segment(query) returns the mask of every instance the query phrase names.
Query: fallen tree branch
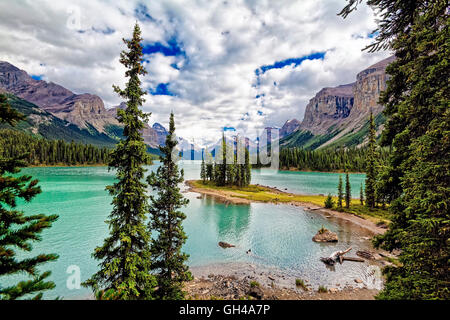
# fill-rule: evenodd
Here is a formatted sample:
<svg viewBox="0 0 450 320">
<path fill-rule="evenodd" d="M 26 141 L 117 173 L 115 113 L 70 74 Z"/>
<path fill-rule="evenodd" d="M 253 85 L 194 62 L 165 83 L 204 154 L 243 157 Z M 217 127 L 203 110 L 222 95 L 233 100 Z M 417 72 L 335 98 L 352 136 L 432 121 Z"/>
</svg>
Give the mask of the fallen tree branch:
<svg viewBox="0 0 450 320">
<path fill-rule="evenodd" d="M 325 263 L 330 265 L 334 265 L 338 260 L 341 264 L 343 261 L 343 255 L 344 255 L 349 252 L 352 248 L 350 246 L 349 248 L 343 251 L 336 251 L 332 253 L 329 257 L 321 257 L 320 260 Z"/>
</svg>

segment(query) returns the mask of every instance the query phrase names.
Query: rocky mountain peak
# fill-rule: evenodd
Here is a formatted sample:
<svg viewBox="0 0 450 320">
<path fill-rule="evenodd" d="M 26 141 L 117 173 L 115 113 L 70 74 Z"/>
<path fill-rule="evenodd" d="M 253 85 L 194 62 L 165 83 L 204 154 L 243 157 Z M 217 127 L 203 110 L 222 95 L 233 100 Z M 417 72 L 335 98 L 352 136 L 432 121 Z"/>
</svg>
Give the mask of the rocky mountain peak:
<svg viewBox="0 0 450 320">
<path fill-rule="evenodd" d="M 301 123 L 299 120 L 295 119 L 287 120 L 280 130 L 280 138 L 282 138 L 290 134 L 298 129 Z"/>
<path fill-rule="evenodd" d="M 4 61 L 0 61 L 0 73 L 11 72 L 20 72 L 21 70 L 8 62 Z"/>
</svg>

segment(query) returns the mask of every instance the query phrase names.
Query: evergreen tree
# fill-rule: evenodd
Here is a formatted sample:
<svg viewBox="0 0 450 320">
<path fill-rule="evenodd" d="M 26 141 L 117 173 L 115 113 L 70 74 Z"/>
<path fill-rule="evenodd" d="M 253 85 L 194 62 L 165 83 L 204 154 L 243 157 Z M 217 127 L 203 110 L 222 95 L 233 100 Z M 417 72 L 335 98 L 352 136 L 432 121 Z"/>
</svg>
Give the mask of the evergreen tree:
<svg viewBox="0 0 450 320">
<path fill-rule="evenodd" d="M 372 0 L 367 3 L 383 12 L 378 28 L 378 34 L 376 44 L 373 49 L 384 46 L 394 51 L 397 59 L 386 68 L 390 78 L 380 101 L 385 105 L 385 113 L 388 118 L 381 139 L 382 144 L 391 146 L 392 153 L 382 178 L 386 182 L 383 190 L 391 200 L 390 210 L 393 218 L 386 233 L 377 237 L 375 245 L 388 250 L 400 249 L 399 260 L 402 264 L 398 267 L 388 266 L 383 271 L 387 280 L 384 288 L 377 298 L 384 299 L 450 299 L 450 276 L 448 265 L 450 258 L 450 199 L 448 195 L 450 191 L 450 110 L 448 101 L 449 91 L 449 69 L 448 60 L 450 19 L 448 9 L 448 1 L 441 0 L 421 2 L 415 1 Z M 344 10 L 349 14 L 358 2 L 353 0 Z"/>
<path fill-rule="evenodd" d="M 349 175 L 350 174 L 346 173 L 346 177 L 345 192 L 345 198 L 346 208 L 349 208 L 351 203 L 351 187 L 349 179 Z"/>
<path fill-rule="evenodd" d="M 83 284 L 96 290 L 104 290 L 114 299 L 147 299 L 152 296 L 155 280 L 154 276 L 150 274 L 150 234 L 145 225 L 146 215 L 148 208 L 146 190 L 147 184 L 143 182 L 145 170 L 143 166 L 147 163 L 148 155 L 140 132 L 144 127 L 144 122 L 148 120 L 149 115 L 142 112 L 139 108 L 144 101 L 143 96 L 146 92 L 141 89 L 141 82 L 138 76 L 147 74 L 142 65 L 143 55 L 141 41 L 142 41 L 140 27 L 136 22 L 132 40 L 123 40 L 129 49 L 121 53 L 120 61 L 127 69 L 125 76 L 129 78 L 125 91 L 114 85 L 115 91 L 127 102 L 126 110 L 118 109 L 117 115 L 118 121 L 124 125 L 123 138 L 111 153 L 109 167 L 116 169 L 117 182 L 107 188 L 113 199 L 112 203 L 113 209 L 107 221 L 110 229 L 110 235 L 105 240 L 103 246 L 96 248 L 93 256 L 100 261 L 100 270 Z"/>
<path fill-rule="evenodd" d="M 15 158 L 6 158 L 0 155 L 0 278 L 5 276 L 18 275 L 24 273 L 29 275 L 33 279 L 21 281 L 15 285 L 4 287 L 0 286 L 0 300 L 14 300 L 20 298 L 26 298 L 41 299 L 44 291 L 55 287 L 54 283 L 46 280 L 50 275 L 49 271 L 41 273 L 37 268 L 47 262 L 55 260 L 59 257 L 55 254 L 44 254 L 20 260 L 16 258 L 17 250 L 32 251 L 32 242 L 41 240 L 40 233 L 51 226 L 53 222 L 57 220 L 58 216 L 54 215 L 47 216 L 43 214 L 33 215 L 26 215 L 16 209 L 18 198 L 29 203 L 41 190 L 36 181 L 30 175 L 17 176 L 21 167 L 25 166 L 27 154 L 23 154 Z M 0 123 L 7 123 L 14 126 L 18 121 L 24 120 L 24 116 L 11 108 L 5 96 L 0 94 Z"/>
<path fill-rule="evenodd" d="M 204 155 L 202 152 L 202 158 L 201 169 L 200 176 L 201 178 L 203 183 L 205 183 L 207 178 L 207 174 L 205 162 Z"/>
<path fill-rule="evenodd" d="M 223 133 L 222 142 L 222 161 L 223 162 L 218 165 L 218 170 L 219 174 L 217 177 L 217 181 L 216 181 L 219 186 L 224 186 L 226 185 L 227 175 L 227 148 L 225 136 Z"/>
<path fill-rule="evenodd" d="M 245 161 L 244 180 L 244 186 L 247 186 L 251 184 L 251 172 L 252 166 L 250 162 L 250 154 L 248 149 L 246 147 L 245 154 Z"/>
<path fill-rule="evenodd" d="M 366 205 L 370 208 L 375 208 L 376 204 L 376 188 L 375 190 L 377 176 L 376 169 L 376 150 L 375 129 L 375 125 L 372 112 L 369 119 L 369 131 L 368 154 L 366 166 L 366 178 L 365 185 L 366 201 Z"/>
<path fill-rule="evenodd" d="M 334 204 L 333 198 L 332 198 L 331 194 L 328 194 L 328 195 L 324 203 L 325 207 L 326 208 L 330 209 L 333 208 Z"/>
<path fill-rule="evenodd" d="M 152 269 L 156 274 L 158 286 L 156 294 L 159 299 L 184 299 L 183 282 L 193 279 L 186 263 L 188 258 L 187 254 L 181 252 L 181 249 L 187 238 L 183 229 L 182 223 L 186 216 L 179 209 L 188 204 L 188 200 L 183 197 L 178 186 L 179 183 L 183 182 L 183 169 L 180 174 L 177 165 L 172 157 L 177 142 L 174 137 L 175 127 L 173 114 L 170 115 L 169 133 L 166 139 L 166 143 L 164 147 L 160 147 L 162 164 L 156 171 L 151 173 L 147 180 L 149 184 L 157 193 L 157 197 L 150 195 L 151 203 L 150 211 L 151 217 L 150 228 L 158 233 L 157 238 L 153 240 L 151 245 L 152 257 Z"/>
<path fill-rule="evenodd" d="M 363 205 L 364 205 L 364 194 L 363 185 L 361 182 L 360 189 L 360 204 Z"/>
<path fill-rule="evenodd" d="M 206 175 L 208 180 L 210 181 L 214 181 L 214 165 L 212 163 L 208 163 L 206 166 Z"/>
<path fill-rule="evenodd" d="M 340 210 L 343 206 L 343 201 L 344 197 L 343 190 L 343 184 L 342 177 L 343 176 L 339 175 L 338 190 L 338 196 L 337 205 Z"/>
</svg>

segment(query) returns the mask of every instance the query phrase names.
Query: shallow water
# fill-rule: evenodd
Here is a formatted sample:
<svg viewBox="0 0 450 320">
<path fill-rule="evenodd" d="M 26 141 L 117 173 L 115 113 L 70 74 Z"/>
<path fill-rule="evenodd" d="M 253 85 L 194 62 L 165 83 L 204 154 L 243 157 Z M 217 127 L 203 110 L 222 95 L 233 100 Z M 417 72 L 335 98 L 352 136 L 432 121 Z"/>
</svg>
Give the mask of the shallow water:
<svg viewBox="0 0 450 320">
<path fill-rule="evenodd" d="M 240 264 L 270 270 L 309 280 L 314 285 L 352 284 L 355 278 L 360 278 L 370 287 L 378 287 L 381 283 L 370 275 L 373 266 L 363 263 L 344 262 L 333 270 L 326 268 L 319 258 L 351 246 L 354 252 L 360 248 L 367 248 L 371 245 L 364 238 L 365 232 L 341 220 L 328 219 L 317 213 L 304 211 L 301 207 L 259 203 L 247 205 L 227 205 L 212 198 L 189 192 L 183 187 L 183 193 L 191 201 L 184 211 L 187 216 L 184 227 L 189 239 L 183 249 L 190 255 L 189 266 L 198 269 Z M 91 292 L 84 288 L 69 290 L 66 283 L 68 277 L 67 268 L 72 265 L 80 266 L 82 282 L 87 279 L 97 270 L 98 262 L 91 257 L 94 248 L 102 243 L 108 231 L 105 221 L 111 209 L 111 199 L 104 187 L 114 181 L 114 174 L 103 167 L 84 167 L 80 168 L 27 168 L 22 171 L 39 179 L 43 192 L 30 203 L 19 205 L 26 213 L 59 214 L 59 219 L 52 227 L 43 233 L 43 241 L 35 244 L 33 253 L 56 253 L 60 256 L 57 261 L 46 264 L 42 270 L 52 270 L 51 280 L 55 282 L 57 288 L 44 294 L 45 299 L 60 296 L 67 299 L 86 298 Z M 318 194 L 334 193 L 337 186 L 338 174 L 329 173 L 279 172 L 275 174 L 254 170 L 253 182 L 299 193 Z M 340 240 L 337 244 L 320 244 L 312 242 L 311 237 L 323 226 L 336 232 Z M 200 165 L 186 162 L 181 164 L 185 171 L 185 179 L 198 179 Z M 352 189 L 357 191 L 365 175 L 351 174 Z M 236 248 L 222 249 L 217 244 L 220 240 L 234 244 Z M 250 248 L 253 254 L 245 254 Z M 157 164 L 147 169 L 154 170 Z"/>
</svg>

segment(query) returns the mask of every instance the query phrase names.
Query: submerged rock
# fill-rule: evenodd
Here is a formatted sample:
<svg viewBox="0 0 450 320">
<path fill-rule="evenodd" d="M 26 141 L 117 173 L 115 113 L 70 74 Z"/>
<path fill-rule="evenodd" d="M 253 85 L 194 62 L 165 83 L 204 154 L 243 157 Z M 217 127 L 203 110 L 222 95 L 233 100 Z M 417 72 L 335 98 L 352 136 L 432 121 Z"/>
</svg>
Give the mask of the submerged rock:
<svg viewBox="0 0 450 320">
<path fill-rule="evenodd" d="M 222 241 L 218 243 L 219 246 L 223 248 L 228 248 L 235 247 L 235 245 L 224 242 L 222 242 Z"/>
<path fill-rule="evenodd" d="M 320 229 L 312 239 L 313 241 L 318 242 L 338 242 L 338 239 L 337 234 L 326 229 L 322 228 L 323 229 Z"/>
</svg>

